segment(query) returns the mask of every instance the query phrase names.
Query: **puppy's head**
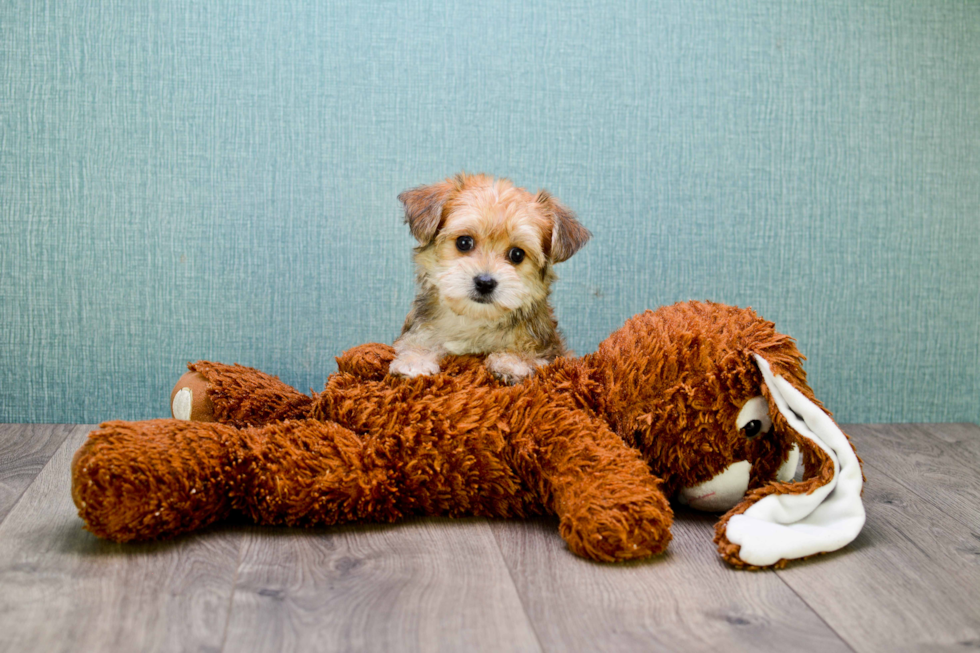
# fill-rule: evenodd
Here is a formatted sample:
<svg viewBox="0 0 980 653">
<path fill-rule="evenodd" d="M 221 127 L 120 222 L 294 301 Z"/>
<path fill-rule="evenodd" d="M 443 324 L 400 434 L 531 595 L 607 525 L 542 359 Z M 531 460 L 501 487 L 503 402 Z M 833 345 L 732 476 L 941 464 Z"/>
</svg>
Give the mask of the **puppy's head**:
<svg viewBox="0 0 980 653">
<path fill-rule="evenodd" d="M 574 214 L 543 190 L 534 195 L 504 179 L 494 179 L 485 175 L 459 175 L 440 183 L 411 189 L 398 195 L 405 207 L 405 219 L 419 244 L 415 258 L 423 285 L 431 284 L 443 302 L 457 314 L 491 319 L 544 300 L 554 277 L 551 265 L 568 259 L 586 243 L 591 234 L 575 219 Z"/>
</svg>

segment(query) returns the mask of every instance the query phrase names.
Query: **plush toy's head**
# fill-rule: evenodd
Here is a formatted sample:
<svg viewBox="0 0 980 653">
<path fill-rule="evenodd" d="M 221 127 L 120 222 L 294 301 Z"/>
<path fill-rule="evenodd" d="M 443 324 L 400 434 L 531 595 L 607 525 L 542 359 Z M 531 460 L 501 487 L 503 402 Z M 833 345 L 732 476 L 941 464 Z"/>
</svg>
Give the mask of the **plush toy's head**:
<svg viewBox="0 0 980 653">
<path fill-rule="evenodd" d="M 596 368 L 603 370 L 607 390 L 604 411 L 619 434 L 642 452 L 654 473 L 664 479 L 665 490 L 696 509 L 716 511 L 732 510 L 719 525 L 724 539 L 755 518 L 764 530 L 778 524 L 795 529 L 784 537 L 794 539 L 809 522 L 827 532 L 802 544 L 786 541 L 765 555 L 751 553 L 749 542 L 734 547 L 734 562 L 756 566 L 839 548 L 855 537 L 865 519 L 860 499 L 862 477 L 860 463 L 848 441 L 807 386 L 801 355 L 791 338 L 776 332 L 773 323 L 760 318 L 754 311 L 711 303 L 688 302 L 636 315 L 601 345 L 596 354 Z M 805 470 L 801 483 L 790 484 L 801 455 Z M 766 536 L 778 542 L 781 536 L 766 530 Z M 757 527 L 749 539 L 763 536 Z"/>
</svg>

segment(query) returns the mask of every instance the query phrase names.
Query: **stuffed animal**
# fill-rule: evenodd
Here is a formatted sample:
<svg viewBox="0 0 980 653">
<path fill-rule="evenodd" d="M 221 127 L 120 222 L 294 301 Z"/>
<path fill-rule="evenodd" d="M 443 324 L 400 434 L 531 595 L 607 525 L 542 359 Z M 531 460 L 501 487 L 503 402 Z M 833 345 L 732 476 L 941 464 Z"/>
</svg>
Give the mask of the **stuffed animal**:
<svg viewBox="0 0 980 653">
<path fill-rule="evenodd" d="M 308 396 L 255 369 L 204 362 L 192 363 L 171 397 L 174 415 L 207 421 L 180 419 L 106 423 L 93 432 L 72 461 L 72 494 L 87 529 L 101 537 L 122 541 L 172 537 L 241 513 L 258 523 L 306 526 L 368 521 L 393 521 L 412 515 L 479 516 L 517 518 L 542 512 L 557 515 L 561 535 L 574 553 L 601 561 L 636 559 L 662 552 L 669 543 L 672 512 L 667 498 L 674 496 L 695 508 L 727 512 L 717 524 L 715 540 L 722 558 L 738 568 L 782 567 L 789 560 L 840 549 L 856 537 L 864 523 L 861 464 L 849 442 L 807 386 L 796 344 L 751 310 L 691 301 L 634 316 L 590 354 L 576 359 L 560 358 L 516 387 L 496 381 L 476 357 L 449 357 L 438 375 L 405 379 L 386 374 L 395 352 L 386 345 L 365 345 L 343 353 L 323 392 Z M 798 482 L 792 482 L 800 456 L 806 470 Z"/>
</svg>

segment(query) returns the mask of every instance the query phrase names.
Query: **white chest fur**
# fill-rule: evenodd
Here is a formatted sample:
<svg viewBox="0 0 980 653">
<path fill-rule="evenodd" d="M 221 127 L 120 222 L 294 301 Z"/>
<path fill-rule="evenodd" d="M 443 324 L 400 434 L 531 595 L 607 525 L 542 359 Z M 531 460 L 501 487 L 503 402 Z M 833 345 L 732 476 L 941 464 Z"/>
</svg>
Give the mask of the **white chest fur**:
<svg viewBox="0 0 980 653">
<path fill-rule="evenodd" d="M 428 347 L 434 349 L 444 349 L 447 353 L 457 355 L 487 353 L 512 348 L 514 343 L 513 332 L 504 323 L 506 319 L 491 321 L 481 318 L 459 315 L 449 310 L 442 310 L 419 333 L 420 339 Z"/>
</svg>

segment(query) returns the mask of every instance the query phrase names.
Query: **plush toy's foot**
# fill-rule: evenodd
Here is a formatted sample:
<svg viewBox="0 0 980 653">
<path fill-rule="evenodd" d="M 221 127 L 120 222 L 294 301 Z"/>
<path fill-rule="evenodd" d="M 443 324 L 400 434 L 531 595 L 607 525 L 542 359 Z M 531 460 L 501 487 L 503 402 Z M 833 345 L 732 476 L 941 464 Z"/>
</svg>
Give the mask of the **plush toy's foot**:
<svg viewBox="0 0 980 653">
<path fill-rule="evenodd" d="M 170 399 L 172 417 L 176 419 L 199 422 L 215 422 L 213 405 L 208 395 L 209 382 L 201 373 L 194 371 L 189 371 L 182 376 L 172 390 Z"/>
<path fill-rule="evenodd" d="M 302 419 L 308 415 L 313 400 L 275 377 L 249 367 L 201 361 L 187 365 L 190 371 L 182 376 L 171 393 L 171 408 L 173 418 L 198 422 L 214 422 L 239 426 L 259 425 L 289 419 Z"/>
<path fill-rule="evenodd" d="M 235 479 L 231 471 L 238 434 L 234 427 L 172 420 L 152 420 L 145 422 L 107 422 L 91 433 L 72 460 L 72 496 L 87 530 L 100 537 L 122 542 L 170 537 L 204 527 L 229 515 L 232 509 L 231 493 L 227 484 Z"/>
</svg>

